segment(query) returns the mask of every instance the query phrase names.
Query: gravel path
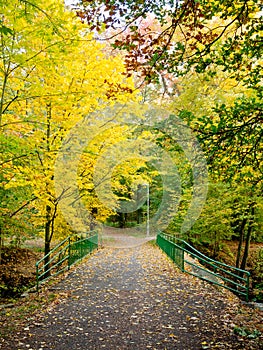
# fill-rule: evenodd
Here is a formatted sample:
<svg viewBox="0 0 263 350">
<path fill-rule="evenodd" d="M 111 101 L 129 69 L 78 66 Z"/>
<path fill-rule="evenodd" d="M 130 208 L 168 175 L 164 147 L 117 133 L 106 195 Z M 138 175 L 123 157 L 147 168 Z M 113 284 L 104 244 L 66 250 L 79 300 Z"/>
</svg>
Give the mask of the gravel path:
<svg viewBox="0 0 263 350">
<path fill-rule="evenodd" d="M 168 350 L 229 349 L 261 349 L 256 340 L 244 338 L 234 334 L 233 329 L 234 325 L 231 313 L 239 304 L 237 298 L 227 291 L 212 286 L 191 276 L 181 273 L 165 255 L 156 247 L 149 243 L 128 249 L 116 249 L 109 247 L 99 250 L 77 267 L 62 281 L 55 285 L 56 289 L 64 292 L 68 292 L 69 296 L 64 298 L 60 303 L 42 311 L 38 318 L 33 318 L 27 326 L 11 340 L 6 340 L 0 344 L 0 348 L 4 350 L 78 350 L 99 349 L 114 350 L 138 350 L 157 349 Z"/>
</svg>

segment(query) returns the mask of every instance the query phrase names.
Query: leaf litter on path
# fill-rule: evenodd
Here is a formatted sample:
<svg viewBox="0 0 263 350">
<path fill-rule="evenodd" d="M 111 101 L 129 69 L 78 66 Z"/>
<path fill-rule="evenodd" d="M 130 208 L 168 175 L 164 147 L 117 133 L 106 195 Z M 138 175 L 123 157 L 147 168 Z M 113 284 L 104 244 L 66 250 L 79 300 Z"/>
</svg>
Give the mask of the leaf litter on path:
<svg viewBox="0 0 263 350">
<path fill-rule="evenodd" d="M 85 349 L 130 350 L 161 349 L 165 350 L 232 349 L 262 349 L 262 329 L 260 325 L 262 321 L 262 312 L 250 309 L 241 304 L 240 300 L 227 290 L 221 289 L 187 274 L 181 273 L 163 252 L 151 244 L 145 244 L 131 249 L 101 249 L 75 268 L 69 275 L 54 287 L 62 293 L 61 301 L 35 314 L 23 328 L 10 337 L 5 337 L 0 343 L 0 350 L 22 350 L 26 349 L 39 350 L 72 350 Z"/>
</svg>

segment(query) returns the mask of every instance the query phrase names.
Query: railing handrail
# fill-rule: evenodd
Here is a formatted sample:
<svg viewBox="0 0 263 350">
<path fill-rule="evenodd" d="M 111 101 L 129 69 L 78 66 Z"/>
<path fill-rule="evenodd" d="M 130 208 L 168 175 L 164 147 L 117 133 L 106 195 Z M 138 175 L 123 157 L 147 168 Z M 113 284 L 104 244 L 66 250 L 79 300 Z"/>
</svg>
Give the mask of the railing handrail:
<svg viewBox="0 0 263 350">
<path fill-rule="evenodd" d="M 232 265 L 229 265 L 219 261 L 213 259 L 207 256 L 199 251 L 184 240 L 170 234 L 160 232 L 158 233 L 164 236 L 165 235 L 172 238 L 182 242 L 183 243 L 187 246 L 191 248 L 190 249 L 196 252 L 197 253 L 206 260 L 208 260 L 222 266 L 224 266 L 249 275 L 251 274 L 247 271 L 236 267 Z M 186 251 L 190 254 L 192 254 L 192 252 L 190 251 Z M 175 243 L 176 242 L 170 241 L 171 243 Z M 217 268 L 219 267 L 217 266 L 216 266 Z M 198 257 L 197 255 L 196 257 Z"/>
<path fill-rule="evenodd" d="M 69 246 L 69 244 L 68 244 L 65 246 L 53 256 L 52 257 L 48 262 L 48 263 L 43 265 L 41 268 L 41 270 L 44 269 L 45 266 L 48 265 L 58 257 L 61 253 L 62 252 L 66 250 Z M 43 260 L 44 263 L 45 259 L 42 259 L 40 260 L 36 263 L 36 266 L 39 266 L 39 262 L 40 264 Z M 46 254 L 44 258 L 47 258 L 45 257 L 50 256 L 50 254 Z"/>
<path fill-rule="evenodd" d="M 240 269 L 234 266 L 223 263 L 220 262 L 208 257 L 190 245 L 189 243 L 182 239 L 172 235 L 163 232 L 159 232 L 157 236 L 157 242 L 160 247 L 167 253 L 178 266 L 182 271 L 207 281 L 230 290 L 241 295 L 245 296 L 248 302 L 249 296 L 249 280 L 250 274 L 247 270 Z M 216 271 L 221 270 L 222 274 L 220 274 L 212 271 L 194 263 L 194 262 L 189 261 L 185 258 L 184 253 L 186 253 L 202 262 L 207 264 L 212 267 Z M 206 271 L 210 277 L 210 274 L 220 279 L 222 283 L 209 279 L 208 276 L 203 276 L 197 273 L 193 269 L 190 271 L 185 270 L 185 263 L 200 270 Z M 176 249 L 182 252 L 181 260 L 177 261 L 175 257 L 175 249 Z M 165 246 L 159 238 L 169 243 L 169 247 Z M 223 281 L 232 284 L 232 286 L 226 285 L 223 284 Z M 176 239 L 183 244 L 181 245 L 175 243 Z M 234 272 L 242 273 L 242 275 L 235 274 Z M 240 290 L 233 288 L 238 286 Z M 234 277 L 236 281 L 229 278 Z M 186 247 L 190 248 L 190 250 L 186 249 Z M 172 246 L 174 249 L 170 250 Z M 223 275 L 224 272 L 227 277 Z M 244 292 L 241 290 L 245 290 Z"/>
<path fill-rule="evenodd" d="M 71 236 L 69 236 L 66 238 L 55 246 L 55 247 L 52 248 L 52 250 L 50 250 L 50 252 L 36 262 L 36 265 L 38 265 L 54 252 L 56 250 L 62 246 L 66 241 L 68 241 Z"/>
<path fill-rule="evenodd" d="M 235 274 L 227 270 L 222 268 L 222 267 L 210 264 L 212 265 L 209 266 L 211 266 L 217 269 L 217 270 L 221 270 L 221 271 L 225 272 L 234 277 L 236 277 L 242 280 L 245 280 L 242 276 Z M 233 268 L 240 271 L 245 274 L 250 276 L 250 273 L 248 271 L 236 268 L 233 266 L 225 264 L 224 267 L 228 267 Z M 186 253 L 188 253 L 192 255 L 193 257 L 197 258 L 202 261 L 205 262 L 207 262 L 206 259 L 202 258 L 199 258 L 199 256 L 185 249 L 184 249 Z"/>
<path fill-rule="evenodd" d="M 54 246 L 50 252 L 36 262 L 36 265 L 40 263 L 46 259 L 44 258 L 46 258 L 51 255 L 54 251 L 61 247 L 66 241 L 71 241 L 72 238 L 75 237 L 81 236 L 81 234 L 74 234 L 69 236 L 62 241 L 60 242 L 55 246 Z M 95 230 L 93 230 L 88 232 L 89 234 L 98 232 Z M 93 235 L 89 235 L 84 238 L 84 240 L 91 237 Z M 84 233 L 82 234 L 86 234 L 88 233 Z"/>
<path fill-rule="evenodd" d="M 54 276 L 63 271 L 67 268 L 68 269 L 77 261 L 81 259 L 93 250 L 98 247 L 98 242 L 94 242 L 90 239 L 94 238 L 98 241 L 98 233 L 95 229 L 84 234 L 87 235 L 83 238 L 73 241 L 74 237 L 78 237 L 83 235 L 76 234 L 69 236 L 59 243 L 47 254 L 42 258 L 36 262 L 36 278 L 37 282 L 36 286 L 38 291 L 39 284 L 51 277 Z M 83 249 L 81 246 L 81 254 L 77 255 L 75 254 L 73 255 L 70 248 L 85 242 L 90 242 L 90 248 L 87 254 Z M 67 265 L 62 268 L 54 274 L 51 275 L 50 272 L 55 268 L 62 265 L 66 261 L 68 261 Z M 64 251 L 67 254 L 65 255 L 53 265 L 50 263 L 54 262 Z M 46 275 L 48 276 L 40 281 L 40 278 L 44 277 Z M 74 253 L 76 252 L 74 249 Z M 43 263 L 43 265 L 39 265 Z"/>
</svg>

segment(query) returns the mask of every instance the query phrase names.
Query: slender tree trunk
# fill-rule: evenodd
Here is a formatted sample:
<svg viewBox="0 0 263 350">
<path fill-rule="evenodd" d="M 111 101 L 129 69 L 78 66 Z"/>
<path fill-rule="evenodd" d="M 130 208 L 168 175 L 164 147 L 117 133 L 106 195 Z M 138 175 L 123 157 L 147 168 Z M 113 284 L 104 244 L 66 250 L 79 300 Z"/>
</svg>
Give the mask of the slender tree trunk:
<svg viewBox="0 0 263 350">
<path fill-rule="evenodd" d="M 219 251 L 219 242 L 217 234 L 217 232 L 214 232 L 214 236 L 213 249 L 213 259 L 217 259 Z"/>
<path fill-rule="evenodd" d="M 120 228 L 124 228 L 126 227 L 127 217 L 127 213 L 119 213 L 119 220 Z"/>
<path fill-rule="evenodd" d="M 47 255 L 49 254 L 51 249 L 50 248 L 51 238 L 50 240 L 51 234 L 51 207 L 47 205 L 46 208 L 46 214 L 45 233 L 45 249 L 44 253 L 45 257 L 44 261 L 45 267 L 45 273 L 44 278 L 46 278 L 50 276 L 50 270 L 49 272 L 50 264 L 49 266 L 50 256 Z"/>
<path fill-rule="evenodd" d="M 50 260 L 50 256 L 46 256 L 50 253 L 51 235 L 51 226 L 52 218 L 51 220 L 52 214 L 51 215 L 52 209 L 50 205 L 46 205 L 46 215 L 45 220 L 46 218 L 45 225 L 45 257 L 44 261 L 45 265 L 45 278 L 46 278 L 51 275 L 49 270 L 50 266 L 49 262 Z M 47 109 L 47 120 L 46 139 L 46 143 L 47 157 L 49 156 L 50 148 L 51 122 L 51 105 L 50 103 L 46 105 Z M 46 190 L 48 194 L 49 192 L 48 180 L 47 179 L 46 186 Z"/>
<path fill-rule="evenodd" d="M 240 265 L 241 253 L 242 247 L 244 239 L 244 231 L 247 220 L 247 218 L 244 218 L 242 221 L 242 222 L 239 229 L 239 241 L 237 253 L 236 260 L 236 266 L 238 269 Z"/>
<path fill-rule="evenodd" d="M 2 247 L 3 243 L 2 232 L 2 228 L 0 225 L 0 264 L 1 266 L 2 258 Z"/>
<path fill-rule="evenodd" d="M 136 211 L 136 221 L 138 225 L 141 223 L 142 219 L 142 209 L 140 208 L 139 207 Z M 137 201 L 139 204 L 140 199 L 140 195 L 142 187 L 141 185 L 138 186 L 137 195 Z"/>
<path fill-rule="evenodd" d="M 140 207 L 138 210 L 137 208 L 136 215 L 136 220 L 138 225 L 141 223 L 142 219 L 142 211 Z"/>
<path fill-rule="evenodd" d="M 120 213 L 120 227 L 123 228 L 125 227 L 124 214 L 122 213 Z"/>
<path fill-rule="evenodd" d="M 248 228 L 246 237 L 245 244 L 244 252 L 240 268 L 244 270 L 246 267 L 247 259 L 248 257 L 250 244 L 253 227 L 255 211 L 255 207 L 254 204 L 256 203 L 252 203 L 251 210 L 251 215 L 249 219 Z"/>
<path fill-rule="evenodd" d="M 46 207 L 46 214 L 45 233 L 45 257 L 44 261 L 45 265 L 45 278 L 49 277 L 51 273 L 49 270 L 50 266 L 49 261 L 50 263 L 50 258 L 49 254 L 51 250 L 51 243 L 53 236 L 55 228 L 55 221 L 57 210 L 57 205 L 56 203 L 52 214 L 52 209 L 48 204 Z"/>
<path fill-rule="evenodd" d="M 6 73 L 3 80 L 2 84 L 2 88 L 0 102 L 0 128 L 2 124 L 2 118 L 4 111 L 4 99 L 7 82 L 8 75 L 6 74 L 8 73 Z"/>
</svg>

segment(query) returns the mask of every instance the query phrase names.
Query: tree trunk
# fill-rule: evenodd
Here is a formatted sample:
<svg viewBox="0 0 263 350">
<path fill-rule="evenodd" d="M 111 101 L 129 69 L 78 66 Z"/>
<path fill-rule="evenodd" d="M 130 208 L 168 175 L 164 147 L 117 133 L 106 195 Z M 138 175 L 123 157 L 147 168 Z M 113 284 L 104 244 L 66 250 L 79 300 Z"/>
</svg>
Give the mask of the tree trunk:
<svg viewBox="0 0 263 350">
<path fill-rule="evenodd" d="M 141 223 L 142 219 L 142 210 L 140 207 L 138 210 L 137 208 L 136 215 L 136 221 L 138 225 Z"/>
<path fill-rule="evenodd" d="M 51 228 L 52 230 L 51 223 L 52 225 L 51 213 L 52 209 L 50 205 L 46 205 L 46 212 L 45 233 L 45 257 L 44 261 L 45 265 L 45 273 L 44 278 L 45 278 L 49 277 L 51 273 L 50 272 L 49 270 L 50 266 L 49 261 L 50 261 L 50 257 L 48 254 L 50 253 L 51 233 Z M 46 144 L 47 156 L 49 156 L 50 148 L 50 142 L 51 126 L 50 121 L 51 123 L 51 105 L 49 102 L 46 107 L 47 107 L 47 119 L 46 140 Z M 49 193 L 48 182 L 48 180 L 46 184 L 46 189 L 47 193 Z"/>
<path fill-rule="evenodd" d="M 51 243 L 54 232 L 54 227 L 57 209 L 57 204 L 56 204 L 52 214 L 52 209 L 48 204 L 46 207 L 46 214 L 45 233 L 45 257 L 44 261 L 45 265 L 45 278 L 50 276 L 51 273 L 52 272 L 48 271 L 50 267 L 49 260 L 50 262 L 50 258 L 49 254 L 51 250 Z"/>
<path fill-rule="evenodd" d="M 212 257 L 212 258 L 216 260 L 218 258 L 219 250 L 219 241 L 218 237 L 217 232 L 214 232 L 214 237 L 212 245 L 213 244 L 212 250 L 213 248 Z"/>
<path fill-rule="evenodd" d="M 255 208 L 254 204 L 256 203 L 252 203 L 251 209 L 251 213 L 248 224 L 248 228 L 246 238 L 244 252 L 242 260 L 240 267 L 241 269 L 245 270 L 248 256 L 249 252 L 250 242 L 253 229 L 254 218 L 255 212 Z"/>
<path fill-rule="evenodd" d="M 48 204 L 46 207 L 46 214 L 45 233 L 45 252 L 44 250 L 45 257 L 44 261 L 45 267 L 45 273 L 44 278 L 46 278 L 50 276 L 50 270 L 49 272 L 50 264 L 49 266 L 50 257 L 48 254 L 50 253 L 51 233 L 51 208 Z"/>
<path fill-rule="evenodd" d="M 127 219 L 127 213 L 119 213 L 118 217 L 119 221 L 118 219 L 120 227 L 120 228 L 124 228 L 126 227 Z"/>
<path fill-rule="evenodd" d="M 241 253 L 242 247 L 244 239 L 244 231 L 247 220 L 247 218 L 244 218 L 242 221 L 242 222 L 239 229 L 239 241 L 237 253 L 236 260 L 236 266 L 238 269 L 240 265 Z"/>
<path fill-rule="evenodd" d="M 3 243 L 2 234 L 2 229 L 0 225 L 0 264 L 1 266 L 2 258 L 2 247 Z"/>
</svg>

